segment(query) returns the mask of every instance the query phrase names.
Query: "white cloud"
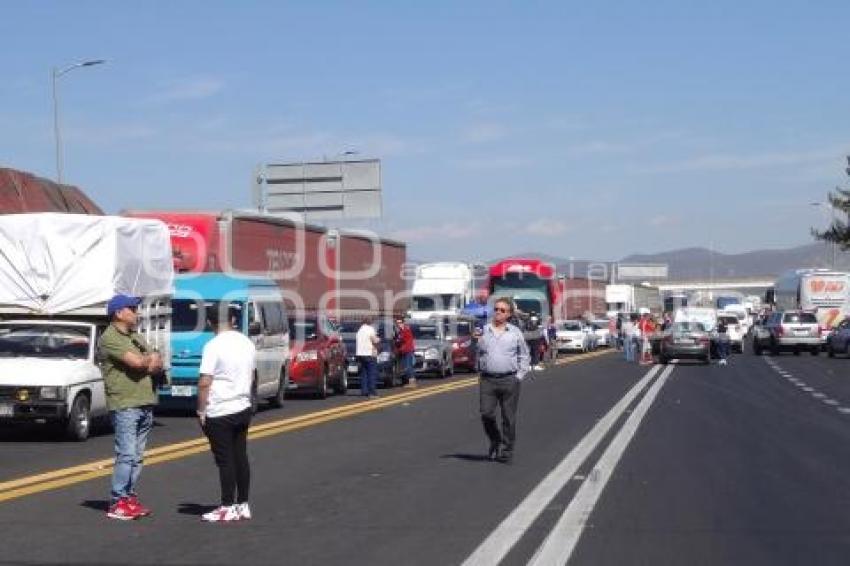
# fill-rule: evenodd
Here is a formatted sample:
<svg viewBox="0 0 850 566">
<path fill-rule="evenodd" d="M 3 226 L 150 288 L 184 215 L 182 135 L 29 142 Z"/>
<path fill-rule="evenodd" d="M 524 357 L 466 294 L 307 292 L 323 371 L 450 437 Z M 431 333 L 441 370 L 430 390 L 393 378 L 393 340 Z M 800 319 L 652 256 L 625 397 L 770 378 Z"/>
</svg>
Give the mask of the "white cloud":
<svg viewBox="0 0 850 566">
<path fill-rule="evenodd" d="M 554 236 L 563 234 L 567 232 L 569 228 L 565 222 L 551 219 L 543 218 L 535 221 L 525 227 L 525 232 L 531 235 L 540 236 Z"/>
<path fill-rule="evenodd" d="M 518 156 L 485 156 L 483 157 L 474 157 L 462 158 L 458 160 L 459 166 L 465 169 L 478 170 L 495 170 L 521 168 L 531 166 L 534 162 L 531 158 Z"/>
<path fill-rule="evenodd" d="M 196 76 L 175 80 L 169 81 L 161 85 L 161 89 L 146 100 L 151 103 L 164 103 L 204 99 L 213 96 L 219 92 L 224 88 L 224 82 L 218 79 L 211 77 Z"/>
<path fill-rule="evenodd" d="M 663 173 L 754 169 L 781 166 L 792 166 L 815 163 L 831 160 L 844 154 L 844 148 L 833 147 L 815 150 L 794 151 L 786 152 L 769 152 L 757 154 L 710 154 L 695 157 L 681 161 L 644 168 L 639 172 L 648 173 Z"/>
<path fill-rule="evenodd" d="M 475 237 L 480 234 L 480 226 L 476 224 L 452 222 L 447 222 L 437 225 L 405 228 L 391 232 L 389 237 L 399 240 L 414 243 L 460 240 Z"/>
<path fill-rule="evenodd" d="M 465 143 L 473 144 L 494 142 L 499 141 L 507 137 L 508 131 L 506 127 L 497 123 L 480 123 L 469 126 L 462 131 L 460 138 Z"/>
<path fill-rule="evenodd" d="M 673 226 L 681 224 L 681 220 L 679 217 L 668 215 L 663 214 L 659 214 L 652 217 L 649 221 L 649 225 L 655 227 L 664 227 Z"/>
</svg>

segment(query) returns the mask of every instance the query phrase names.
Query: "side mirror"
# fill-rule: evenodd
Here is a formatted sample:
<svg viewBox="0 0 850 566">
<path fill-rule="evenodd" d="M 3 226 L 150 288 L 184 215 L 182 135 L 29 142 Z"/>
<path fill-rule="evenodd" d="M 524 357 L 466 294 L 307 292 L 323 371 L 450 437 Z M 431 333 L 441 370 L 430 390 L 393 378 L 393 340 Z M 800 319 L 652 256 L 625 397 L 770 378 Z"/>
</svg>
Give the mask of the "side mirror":
<svg viewBox="0 0 850 566">
<path fill-rule="evenodd" d="M 260 324 L 258 321 L 254 321 L 248 324 L 248 336 L 257 336 L 262 333 L 262 329 Z"/>
</svg>

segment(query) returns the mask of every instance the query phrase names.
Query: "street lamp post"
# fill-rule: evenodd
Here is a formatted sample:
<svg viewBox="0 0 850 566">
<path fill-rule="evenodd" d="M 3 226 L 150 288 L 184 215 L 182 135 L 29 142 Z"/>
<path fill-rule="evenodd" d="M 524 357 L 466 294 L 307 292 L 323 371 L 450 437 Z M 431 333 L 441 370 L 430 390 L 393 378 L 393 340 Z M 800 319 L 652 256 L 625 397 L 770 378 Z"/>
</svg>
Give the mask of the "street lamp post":
<svg viewBox="0 0 850 566">
<path fill-rule="evenodd" d="M 828 202 L 811 202 L 810 204 L 811 206 L 822 207 L 826 206 L 830 209 L 831 215 L 831 222 L 830 226 L 834 226 L 836 221 L 835 206 L 832 205 L 832 203 L 827 201 Z M 836 264 L 837 246 L 835 241 L 831 241 L 831 268 L 835 270 Z"/>
<path fill-rule="evenodd" d="M 52 83 L 53 115 L 56 159 L 57 181 L 60 185 L 63 181 L 63 161 L 59 119 L 59 99 L 57 85 L 58 79 L 67 73 L 75 69 L 82 67 L 87 67 L 102 64 L 107 61 L 101 59 L 99 60 L 89 60 L 76 63 L 61 69 L 53 67 L 52 72 Z"/>
</svg>

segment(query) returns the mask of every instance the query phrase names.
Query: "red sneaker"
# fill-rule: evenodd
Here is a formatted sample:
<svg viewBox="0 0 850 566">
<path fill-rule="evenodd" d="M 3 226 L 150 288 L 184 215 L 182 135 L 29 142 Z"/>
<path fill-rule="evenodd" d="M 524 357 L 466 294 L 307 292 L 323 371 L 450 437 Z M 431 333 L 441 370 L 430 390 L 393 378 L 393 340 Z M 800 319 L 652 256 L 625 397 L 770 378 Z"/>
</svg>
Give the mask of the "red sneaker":
<svg viewBox="0 0 850 566">
<path fill-rule="evenodd" d="M 139 517 L 128 504 L 128 500 L 126 498 L 122 498 L 108 508 L 107 515 L 108 518 L 126 521 L 137 519 Z"/>
<path fill-rule="evenodd" d="M 128 506 L 133 513 L 139 517 L 143 517 L 151 515 L 151 510 L 143 505 L 139 501 L 138 496 L 134 495 L 129 495 L 126 500 Z"/>
</svg>

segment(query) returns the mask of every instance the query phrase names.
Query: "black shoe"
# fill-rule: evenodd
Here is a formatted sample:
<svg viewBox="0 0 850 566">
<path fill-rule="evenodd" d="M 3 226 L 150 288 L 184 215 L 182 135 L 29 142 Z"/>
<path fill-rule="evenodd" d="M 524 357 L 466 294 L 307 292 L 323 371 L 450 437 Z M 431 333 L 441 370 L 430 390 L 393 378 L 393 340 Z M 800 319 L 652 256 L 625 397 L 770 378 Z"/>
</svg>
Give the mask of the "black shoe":
<svg viewBox="0 0 850 566">
<path fill-rule="evenodd" d="M 488 453 L 488 459 L 492 461 L 497 461 L 500 456 L 500 443 L 491 443 Z"/>
<path fill-rule="evenodd" d="M 513 453 L 509 451 L 503 451 L 496 457 L 496 461 L 505 464 L 511 464 L 513 460 Z"/>
</svg>

